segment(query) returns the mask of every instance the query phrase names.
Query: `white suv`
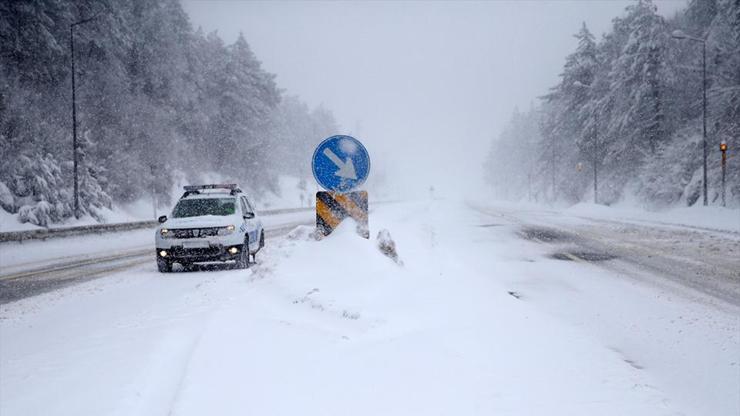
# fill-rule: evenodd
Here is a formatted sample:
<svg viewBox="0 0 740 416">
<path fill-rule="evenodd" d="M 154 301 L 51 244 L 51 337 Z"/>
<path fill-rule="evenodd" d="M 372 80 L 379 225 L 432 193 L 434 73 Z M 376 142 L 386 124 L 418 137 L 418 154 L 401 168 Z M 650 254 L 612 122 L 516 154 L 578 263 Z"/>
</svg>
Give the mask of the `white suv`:
<svg viewBox="0 0 740 416">
<path fill-rule="evenodd" d="M 247 268 L 258 252 L 264 245 L 264 229 L 249 200 L 234 183 L 224 185 L 210 185 L 184 186 L 185 192 L 173 209 L 171 217 L 163 216 L 159 217 L 160 226 L 156 230 L 155 240 L 157 265 L 160 272 L 170 272 L 175 261 L 186 268 L 194 263 L 234 261 L 239 268 Z"/>
</svg>

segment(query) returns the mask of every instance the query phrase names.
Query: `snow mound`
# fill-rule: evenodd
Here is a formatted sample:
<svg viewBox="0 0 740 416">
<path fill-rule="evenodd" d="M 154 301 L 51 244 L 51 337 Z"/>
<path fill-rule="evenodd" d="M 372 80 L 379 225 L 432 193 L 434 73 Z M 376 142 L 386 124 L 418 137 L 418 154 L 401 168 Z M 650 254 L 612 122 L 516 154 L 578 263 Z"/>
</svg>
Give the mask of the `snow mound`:
<svg viewBox="0 0 740 416">
<path fill-rule="evenodd" d="M 396 247 L 395 242 L 392 238 L 389 231 L 385 229 L 379 231 L 377 238 L 377 242 L 379 250 L 385 255 L 390 258 L 399 265 L 403 265 L 402 259 L 400 261 Z"/>
<path fill-rule="evenodd" d="M 517 270 L 500 253 L 511 249 L 508 239 L 493 246 L 470 243 L 487 236 L 491 229 L 462 227 L 448 218 L 466 218 L 460 206 L 436 202 L 430 205 L 407 206 L 413 215 L 379 207 L 374 211 L 371 224 L 394 230 L 394 241 L 404 248 L 405 267 L 401 268 L 378 250 L 377 242 L 357 236 L 353 221 L 345 221 L 323 240 L 285 240 L 265 254 L 269 277 L 250 282 L 250 288 L 212 316 L 191 356 L 173 412 L 178 415 L 219 414 L 344 414 L 349 409 L 357 415 L 399 414 L 541 414 L 543 409 L 552 409 L 551 414 L 586 415 L 659 415 L 676 414 L 662 404 L 663 396 L 646 377 L 613 350 L 596 342 L 578 329 L 540 313 L 525 298 L 517 299 L 508 293 L 512 288 L 492 276 L 514 274 Z M 296 230 L 295 235 L 306 237 L 308 228 Z"/>
<path fill-rule="evenodd" d="M 316 231 L 314 226 L 301 225 L 296 227 L 287 234 L 287 239 L 292 240 L 305 241 L 312 240 L 316 240 Z"/>
</svg>

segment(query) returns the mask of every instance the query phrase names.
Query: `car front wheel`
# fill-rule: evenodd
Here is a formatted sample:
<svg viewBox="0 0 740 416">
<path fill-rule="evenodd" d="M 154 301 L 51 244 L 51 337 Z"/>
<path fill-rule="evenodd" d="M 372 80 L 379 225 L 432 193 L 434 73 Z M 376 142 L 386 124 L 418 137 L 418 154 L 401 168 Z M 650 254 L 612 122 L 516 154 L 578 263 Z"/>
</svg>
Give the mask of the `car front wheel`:
<svg viewBox="0 0 740 416">
<path fill-rule="evenodd" d="M 249 241 L 247 236 L 243 245 L 240 250 L 239 256 L 236 261 L 236 266 L 240 269 L 244 269 L 249 268 L 250 263 L 249 260 L 250 255 L 249 250 Z"/>
</svg>

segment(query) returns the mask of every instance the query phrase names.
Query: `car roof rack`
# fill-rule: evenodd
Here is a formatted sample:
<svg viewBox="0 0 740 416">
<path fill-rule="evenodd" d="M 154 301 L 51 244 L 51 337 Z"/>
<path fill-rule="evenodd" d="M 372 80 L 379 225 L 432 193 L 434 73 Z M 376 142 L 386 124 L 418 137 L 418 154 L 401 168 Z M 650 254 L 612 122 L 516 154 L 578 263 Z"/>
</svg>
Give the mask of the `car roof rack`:
<svg viewBox="0 0 740 416">
<path fill-rule="evenodd" d="M 230 195 L 235 195 L 242 192 L 240 188 L 235 184 L 207 184 L 205 185 L 187 185 L 183 187 L 185 192 L 181 198 L 184 198 L 190 195 L 201 194 L 201 190 L 218 189 L 230 190 Z"/>
</svg>

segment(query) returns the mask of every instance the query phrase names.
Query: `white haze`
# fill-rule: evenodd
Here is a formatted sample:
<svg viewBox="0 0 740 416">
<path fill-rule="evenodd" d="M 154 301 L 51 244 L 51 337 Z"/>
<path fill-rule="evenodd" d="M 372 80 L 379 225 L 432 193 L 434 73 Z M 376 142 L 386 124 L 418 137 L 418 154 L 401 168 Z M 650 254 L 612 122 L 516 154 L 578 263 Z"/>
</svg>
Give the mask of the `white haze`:
<svg viewBox="0 0 740 416">
<path fill-rule="evenodd" d="M 373 164 L 371 175 L 385 174 L 387 190 L 394 194 L 421 195 L 432 185 L 446 195 L 469 195 L 482 189 L 482 163 L 491 142 L 516 107 L 527 108 L 556 81 L 565 56 L 576 47 L 573 35 L 584 21 L 599 36 L 610 27 L 612 18 L 621 14 L 629 1 L 433 2 L 265 2 L 188 1 L 182 1 L 194 24 L 208 31 L 216 30 L 228 42 L 233 42 L 241 31 L 267 70 L 276 74 L 279 85 L 313 105 L 323 104 L 334 113 L 344 133 L 354 134 L 364 142 L 370 151 Z M 682 1 L 656 1 L 660 13 L 669 16 L 686 4 Z"/>
</svg>

